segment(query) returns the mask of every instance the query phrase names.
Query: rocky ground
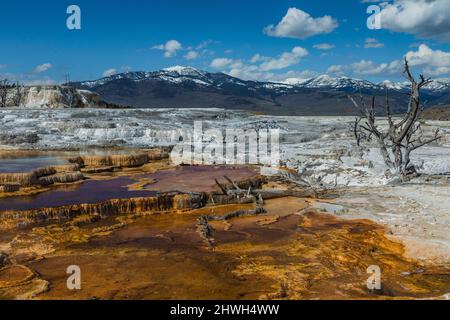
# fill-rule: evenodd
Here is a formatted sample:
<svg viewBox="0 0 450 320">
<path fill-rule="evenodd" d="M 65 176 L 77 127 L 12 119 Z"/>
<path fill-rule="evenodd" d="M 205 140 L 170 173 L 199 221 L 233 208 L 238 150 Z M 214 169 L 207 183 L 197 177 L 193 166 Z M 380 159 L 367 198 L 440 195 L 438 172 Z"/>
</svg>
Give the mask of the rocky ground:
<svg viewBox="0 0 450 320">
<path fill-rule="evenodd" d="M 8 298 L 225 298 L 379 298 L 410 297 L 415 298 L 444 297 L 450 290 L 448 269 L 450 246 L 449 218 L 450 124 L 444 121 L 426 121 L 423 125 L 425 135 L 431 135 L 436 127 L 441 129 L 443 140 L 419 150 L 413 156 L 421 175 L 406 183 L 399 183 L 395 176 L 387 174 L 376 148 L 356 149 L 350 128 L 352 117 L 276 117 L 218 110 L 88 110 L 0 111 L 0 182 L 3 186 L 0 195 L 1 226 L 0 249 L 5 267 L 0 270 L 0 296 Z M 280 129 L 281 170 L 214 166 L 212 171 L 198 167 L 174 167 L 167 159 L 171 150 L 160 147 L 171 145 L 179 132 L 193 128 L 193 119 L 202 120 L 205 128 Z M 74 260 L 88 270 L 86 291 L 70 292 L 64 289 L 64 266 Z M 380 265 L 384 271 L 384 291 L 369 292 L 364 284 L 367 277 L 365 269 L 370 264 Z M 76 205 L 38 210 L 32 206 L 33 200 L 59 204 L 60 199 L 72 199 Z M 298 185 L 299 174 L 313 184 L 320 182 L 319 192 Z M 142 192 L 141 200 L 117 201 L 121 197 L 130 198 L 130 192 Z M 180 268 L 202 280 L 191 284 Z M 108 275 L 92 272 L 100 265 Z M 99 206 L 95 190 L 104 196 Z M 111 276 L 114 280 L 109 287 L 106 282 Z M 13 208 L 24 208 L 18 215 Z M 9 169 L 13 163 L 17 171 Z M 121 193 L 108 193 L 118 189 Z"/>
<path fill-rule="evenodd" d="M 447 299 L 450 277 L 446 265 L 431 265 L 406 256 L 404 246 L 386 236 L 385 228 L 368 220 L 339 218 L 327 212 L 330 208 L 326 201 L 313 198 L 306 192 L 287 183 L 266 180 L 250 167 L 194 167 L 186 174 L 179 172 L 185 168 L 170 167 L 168 163 L 157 161 L 140 167 L 116 169 L 114 176 L 107 176 L 113 181 L 125 176 L 134 176 L 138 182 L 128 185 L 127 190 L 151 189 L 163 192 L 151 206 L 135 205 L 137 200 L 115 201 L 99 207 L 69 205 L 63 216 L 58 213 L 60 208 L 39 209 L 27 212 L 16 211 L 11 219 L 9 212 L 1 212 L 0 263 L 0 298 L 7 299 L 318 299 L 401 299 L 420 298 Z M 367 289 L 367 267 L 373 265 L 381 266 L 383 287 L 374 291 Z M 68 290 L 66 268 L 72 265 L 78 265 L 82 272 L 82 290 Z M 251 187 L 266 199 L 261 201 L 244 191 L 242 197 L 236 197 L 235 189 Z M 175 185 L 190 190 L 196 188 L 197 194 L 179 194 L 177 199 L 166 193 L 172 193 Z M 80 188 L 75 186 L 66 191 L 68 199 Z M 273 191 L 290 190 L 294 196 L 280 194 Z M 104 176 L 89 176 L 91 180 L 108 178 Z M 225 196 L 221 189 L 228 190 Z"/>
</svg>

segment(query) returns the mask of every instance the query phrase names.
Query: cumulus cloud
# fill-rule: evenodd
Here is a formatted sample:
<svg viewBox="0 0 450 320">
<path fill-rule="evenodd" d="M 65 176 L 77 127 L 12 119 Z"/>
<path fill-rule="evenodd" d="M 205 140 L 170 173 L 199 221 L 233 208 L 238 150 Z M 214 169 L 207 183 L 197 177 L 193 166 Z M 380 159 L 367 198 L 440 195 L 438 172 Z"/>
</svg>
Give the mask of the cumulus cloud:
<svg viewBox="0 0 450 320">
<path fill-rule="evenodd" d="M 103 77 L 107 77 L 117 74 L 117 70 L 113 68 L 112 68 L 105 70 L 102 75 Z"/>
<path fill-rule="evenodd" d="M 396 0 L 392 3 L 382 3 L 381 18 L 382 28 L 397 32 L 407 33 L 416 35 L 420 37 L 433 38 L 440 39 L 446 41 L 450 41 L 450 20 L 448 17 L 450 10 L 450 1 L 446 0 Z"/>
<path fill-rule="evenodd" d="M 198 58 L 199 57 L 199 53 L 197 51 L 191 50 L 192 51 L 188 51 L 186 55 L 183 57 L 187 60 L 194 60 Z"/>
<path fill-rule="evenodd" d="M 277 57 L 269 57 L 258 54 L 256 54 L 250 59 L 246 61 L 239 59 L 221 58 L 217 58 L 212 61 L 210 66 L 216 69 L 219 69 L 232 76 L 249 80 L 263 80 L 284 79 L 289 76 L 283 76 L 278 73 L 276 74 L 270 71 L 279 70 L 298 64 L 302 58 L 308 55 L 308 51 L 301 47 L 294 47 L 291 51 L 282 53 Z"/>
<path fill-rule="evenodd" d="M 315 48 L 319 50 L 331 50 L 331 49 L 335 48 L 335 45 L 330 44 L 326 43 L 320 43 L 322 44 L 317 44 L 313 46 Z"/>
<path fill-rule="evenodd" d="M 232 64 L 232 68 L 224 73 L 226 73 L 230 75 L 235 77 L 247 80 L 265 81 L 274 82 L 279 82 L 289 84 L 295 84 L 318 75 L 318 72 L 309 70 L 292 70 L 285 72 L 278 73 L 271 72 L 267 72 L 261 71 L 257 65 L 250 65 L 243 62 L 239 60 Z"/>
<path fill-rule="evenodd" d="M 332 65 L 327 69 L 327 73 L 335 74 L 336 75 L 340 75 L 344 74 L 345 69 L 346 69 L 344 65 Z"/>
<path fill-rule="evenodd" d="M 161 44 L 153 46 L 152 48 L 157 50 L 161 50 L 164 51 L 164 57 L 169 58 L 174 57 L 177 53 L 178 51 L 182 49 L 182 46 L 180 42 L 176 40 L 170 40 L 165 43 L 166 44 Z"/>
<path fill-rule="evenodd" d="M 202 50 L 207 48 L 212 44 L 219 43 L 219 42 L 214 40 L 208 39 L 210 40 L 205 40 L 201 42 L 201 43 L 196 46 L 197 51 L 198 50 Z"/>
<path fill-rule="evenodd" d="M 0 73 L 0 79 L 7 79 L 13 82 L 18 82 L 25 85 L 46 85 L 58 83 L 54 80 L 47 76 L 43 76 L 37 73 L 31 73 L 27 72 L 29 73 Z"/>
<path fill-rule="evenodd" d="M 383 74 L 398 74 L 401 70 L 401 60 L 395 60 L 389 63 L 384 63 L 378 64 L 370 60 L 361 60 L 361 61 L 346 65 L 333 65 L 328 68 L 327 73 L 338 75 L 349 73 L 360 75 L 369 76 L 375 76 Z"/>
<path fill-rule="evenodd" d="M 255 80 L 259 79 L 261 80 L 266 79 L 272 75 L 265 72 L 261 72 L 258 66 L 254 65 L 248 64 L 240 60 L 235 60 L 229 66 L 228 71 L 224 71 L 228 74 L 234 77 L 249 80 Z"/>
<path fill-rule="evenodd" d="M 308 55 L 308 51 L 306 49 L 297 46 L 292 49 L 291 52 L 286 52 L 282 53 L 279 57 L 271 59 L 264 61 L 260 66 L 260 70 L 264 71 L 283 69 L 296 64 L 299 63 L 300 59 Z"/>
<path fill-rule="evenodd" d="M 314 18 L 306 12 L 296 8 L 289 8 L 286 14 L 277 25 L 269 25 L 264 28 L 264 33 L 270 36 L 279 37 L 283 37 L 301 39 L 305 39 L 316 35 L 327 34 L 336 29 L 339 25 L 336 19 L 335 19 L 330 16 L 326 15 L 322 17 Z"/>
<path fill-rule="evenodd" d="M 233 63 L 233 60 L 228 58 L 216 58 L 211 62 L 210 66 L 217 69 L 221 69 Z"/>
<path fill-rule="evenodd" d="M 404 56 L 409 62 L 410 66 L 414 67 L 415 71 L 422 73 L 426 76 L 435 76 L 450 75 L 450 52 L 446 52 L 441 50 L 434 50 L 425 44 L 421 44 L 416 51 L 409 51 Z M 361 61 L 345 65 L 331 65 L 326 72 L 337 75 L 348 74 L 366 75 L 373 76 L 387 74 L 399 74 L 402 72 L 403 64 L 403 60 L 395 60 L 391 62 L 378 64 L 370 60 L 361 60 Z"/>
<path fill-rule="evenodd" d="M 364 46 L 364 48 L 383 48 L 384 46 L 384 44 L 379 42 L 377 39 L 373 38 L 366 38 Z"/>
<path fill-rule="evenodd" d="M 184 52 L 183 58 L 187 60 L 194 60 L 207 55 L 213 55 L 215 51 L 208 49 L 209 46 L 219 42 L 212 40 L 206 40 L 201 42 L 197 45 L 182 45 L 178 40 L 170 40 L 163 44 L 153 45 L 152 49 L 164 51 L 164 57 L 168 58 L 172 58 L 176 56 L 180 52 Z"/>
<path fill-rule="evenodd" d="M 257 65 L 246 63 L 240 59 L 216 58 L 211 62 L 210 66 L 213 68 L 218 69 L 227 74 L 236 77 L 247 80 L 251 80 L 256 79 L 259 77 L 264 77 L 267 75 L 264 73 L 259 71 L 259 69 Z"/>
<path fill-rule="evenodd" d="M 33 69 L 33 73 L 38 74 L 46 71 L 50 69 L 51 67 L 52 69 L 52 64 L 48 63 L 45 63 L 37 66 Z"/>
<path fill-rule="evenodd" d="M 271 58 L 263 56 L 258 53 L 259 54 L 255 54 L 250 60 L 251 63 L 255 63 L 263 61 L 266 61 L 270 59 Z"/>
<path fill-rule="evenodd" d="M 432 76 L 441 75 L 450 73 L 450 52 L 446 52 L 441 50 L 434 50 L 429 47 L 425 44 L 421 44 L 417 50 L 418 51 L 410 51 L 405 55 L 411 66 L 420 66 L 424 67 L 424 73 Z"/>
</svg>

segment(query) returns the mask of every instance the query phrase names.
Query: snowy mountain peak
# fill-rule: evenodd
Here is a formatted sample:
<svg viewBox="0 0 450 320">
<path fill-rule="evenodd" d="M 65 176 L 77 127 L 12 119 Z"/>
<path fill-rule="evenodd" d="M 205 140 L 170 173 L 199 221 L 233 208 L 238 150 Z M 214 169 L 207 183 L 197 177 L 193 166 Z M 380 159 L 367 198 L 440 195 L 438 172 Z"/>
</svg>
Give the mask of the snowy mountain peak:
<svg viewBox="0 0 450 320">
<path fill-rule="evenodd" d="M 447 79 L 438 79 L 434 80 L 426 86 L 423 89 L 438 92 L 444 91 L 450 89 L 450 84 L 445 80 Z M 383 87 L 387 87 L 388 89 L 401 90 L 405 90 L 409 89 L 411 85 L 408 81 L 402 82 L 393 82 L 389 80 L 384 81 L 378 84 Z"/>
<path fill-rule="evenodd" d="M 345 77 L 332 77 L 328 75 L 324 74 L 308 80 L 300 84 L 301 87 L 310 88 L 330 88 L 334 89 L 347 88 L 351 87 L 356 89 L 359 88 L 375 88 L 376 85 L 368 81 L 364 80 L 356 79 Z"/>
<path fill-rule="evenodd" d="M 284 84 L 296 86 L 300 85 L 310 80 L 309 78 L 286 78 L 282 83 Z"/>
<path fill-rule="evenodd" d="M 450 89 L 450 84 L 448 80 L 449 79 L 436 79 L 427 85 L 425 88 L 429 90 L 436 91 L 442 91 Z"/>
<path fill-rule="evenodd" d="M 378 84 L 379 86 L 388 88 L 389 89 L 398 90 L 402 90 L 407 88 L 408 87 L 408 83 L 406 82 L 401 83 L 399 82 L 394 82 L 389 80 L 385 80 Z"/>
<path fill-rule="evenodd" d="M 156 81 L 168 83 L 175 85 L 192 86 L 193 84 L 200 87 L 208 87 L 221 90 L 235 86 L 239 86 L 241 91 L 243 87 L 249 91 L 254 92 L 261 90 L 269 90 L 277 94 L 283 94 L 291 92 L 296 92 L 302 89 L 311 89 L 352 92 L 357 92 L 360 90 L 384 90 L 384 87 L 393 90 L 405 92 L 409 90 L 410 84 L 405 82 L 395 82 L 387 80 L 377 84 L 364 80 L 346 77 L 335 77 L 325 74 L 319 75 L 315 77 L 307 79 L 299 78 L 289 78 L 280 82 L 269 82 L 247 81 L 243 80 L 221 73 L 211 73 L 187 66 L 181 66 L 177 65 L 157 71 L 147 72 L 129 72 L 118 74 L 92 81 L 86 81 L 80 83 L 82 87 L 90 89 L 118 80 L 138 82 L 147 82 Z M 450 85 L 447 79 L 437 79 L 423 89 L 428 92 L 438 94 L 444 93 L 450 90 Z"/>
<path fill-rule="evenodd" d="M 196 76 L 203 75 L 206 73 L 195 68 L 187 66 L 187 67 L 176 65 L 178 66 L 174 66 L 163 69 L 163 71 L 165 71 L 171 73 L 175 73 L 182 76 Z"/>
</svg>

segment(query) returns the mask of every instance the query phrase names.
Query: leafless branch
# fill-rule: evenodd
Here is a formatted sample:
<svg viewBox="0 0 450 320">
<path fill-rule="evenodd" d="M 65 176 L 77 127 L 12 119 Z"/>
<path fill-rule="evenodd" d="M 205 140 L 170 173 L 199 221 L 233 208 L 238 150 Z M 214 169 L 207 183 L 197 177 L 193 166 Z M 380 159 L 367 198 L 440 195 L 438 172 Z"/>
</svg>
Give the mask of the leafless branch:
<svg viewBox="0 0 450 320">
<path fill-rule="evenodd" d="M 360 145 L 362 136 L 357 134 L 363 130 L 367 132 L 365 141 L 374 136 L 377 142 L 385 163 L 388 167 L 394 169 L 401 174 L 407 174 L 415 171 L 414 167 L 410 163 L 410 156 L 411 152 L 421 147 L 439 140 L 441 137 L 437 130 L 434 137 L 424 141 L 423 138 L 423 132 L 419 120 L 425 105 L 421 102 L 420 95 L 420 89 L 433 81 L 420 75 L 420 82 L 416 81 L 410 70 L 408 62 L 405 58 L 403 75 L 411 82 L 411 91 L 409 95 L 408 108 L 402 119 L 397 123 L 394 122 L 387 88 L 385 88 L 386 93 L 385 102 L 385 110 L 389 127 L 387 132 L 382 132 L 376 124 L 377 120 L 375 112 L 375 97 L 372 97 L 370 106 L 366 105 L 364 98 L 360 92 L 360 103 L 357 103 L 354 98 L 350 97 L 350 100 L 361 115 L 356 121 L 353 129 L 358 146 Z M 361 122 L 364 117 L 364 123 Z"/>
</svg>

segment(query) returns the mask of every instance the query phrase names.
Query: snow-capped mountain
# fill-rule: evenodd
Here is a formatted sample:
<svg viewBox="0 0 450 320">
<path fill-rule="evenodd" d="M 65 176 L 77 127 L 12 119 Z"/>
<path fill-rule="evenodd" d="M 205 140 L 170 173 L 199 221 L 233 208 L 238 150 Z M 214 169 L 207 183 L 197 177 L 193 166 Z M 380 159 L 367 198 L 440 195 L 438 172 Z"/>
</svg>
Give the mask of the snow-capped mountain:
<svg viewBox="0 0 450 320">
<path fill-rule="evenodd" d="M 410 89 L 410 83 L 407 81 L 401 82 L 397 82 L 386 80 L 377 84 L 364 80 L 346 77 L 332 77 L 328 75 L 322 75 L 309 79 L 302 79 L 290 78 L 284 82 L 297 87 L 310 88 L 312 89 L 317 88 L 340 89 L 350 88 L 357 89 L 366 89 L 381 90 L 386 87 L 392 90 L 404 91 Z M 436 79 L 422 89 L 424 90 L 434 92 L 440 92 L 450 90 L 450 84 L 441 79 Z"/>
<path fill-rule="evenodd" d="M 262 82 L 242 80 L 222 73 L 211 73 L 191 67 L 173 66 L 159 71 L 147 72 L 129 72 L 118 74 L 92 81 L 84 81 L 80 83 L 81 86 L 89 88 L 100 86 L 112 81 L 124 79 L 131 80 L 137 82 L 149 80 L 159 80 L 177 84 L 192 82 L 200 86 L 207 86 L 220 87 L 229 83 L 244 86 L 252 86 L 256 88 L 262 88 L 278 90 L 281 89 L 284 91 L 289 89 L 293 90 L 297 88 L 320 89 L 329 89 L 333 90 L 346 89 L 367 89 L 380 90 L 385 88 L 397 90 L 404 90 L 409 89 L 409 82 L 395 82 L 388 80 L 376 84 L 366 80 L 344 77 L 333 77 L 326 74 L 307 79 L 293 78 L 289 78 L 281 82 Z M 450 84 L 441 80 L 435 80 L 424 89 L 432 91 L 442 91 L 450 89 Z"/>
<path fill-rule="evenodd" d="M 296 86 L 299 86 L 308 81 L 312 79 L 310 78 L 288 78 L 281 82 L 288 85 Z"/>
<path fill-rule="evenodd" d="M 450 90 L 450 83 L 446 82 L 446 80 L 442 79 L 436 79 L 423 88 L 423 90 L 432 92 L 437 93 L 445 91 Z M 410 84 L 408 81 L 402 82 L 394 82 L 387 80 L 384 81 L 378 84 L 384 87 L 385 85 L 388 89 L 401 90 L 409 90 L 410 88 Z"/>
<path fill-rule="evenodd" d="M 448 80 L 442 79 L 435 79 L 437 80 L 433 80 L 430 84 L 428 84 L 425 88 L 432 91 L 439 92 L 450 90 L 450 84 Z"/>
<path fill-rule="evenodd" d="M 180 83 L 184 81 L 192 81 L 203 85 L 207 85 L 211 84 L 207 76 L 207 72 L 204 72 L 191 67 L 174 66 L 174 67 L 167 68 L 159 71 L 149 72 L 144 72 L 140 71 L 136 72 L 127 72 L 106 77 L 93 81 L 87 81 L 81 82 L 81 85 L 91 88 L 105 84 L 109 82 L 117 80 L 126 79 L 138 82 L 143 81 L 150 79 L 159 79 L 170 82 L 176 83 Z"/>
<path fill-rule="evenodd" d="M 298 84 L 296 85 L 305 88 L 320 88 L 339 89 L 350 88 L 373 89 L 378 89 L 377 85 L 365 80 L 356 79 L 345 77 L 332 77 L 328 75 L 322 75 L 315 77 Z"/>
<path fill-rule="evenodd" d="M 212 73 L 191 67 L 175 66 L 152 72 L 129 72 L 118 74 L 92 81 L 85 81 L 73 84 L 78 88 L 91 90 L 100 94 L 107 101 L 122 105 L 128 105 L 138 107 L 172 107 L 183 108 L 187 107 L 198 108 L 236 108 L 258 111 L 262 110 L 280 113 L 286 112 L 290 114 L 346 114 L 354 111 L 348 102 L 348 94 L 355 94 L 361 91 L 365 96 L 385 97 L 385 86 L 391 90 L 392 107 L 401 110 L 404 106 L 405 93 L 410 89 L 406 83 L 398 83 L 387 80 L 377 84 L 364 80 L 345 77 L 332 77 L 328 75 L 321 75 L 308 79 L 291 78 L 283 82 L 267 82 L 243 80 L 223 73 Z M 450 87 L 448 83 L 441 81 L 435 81 L 423 90 L 425 100 L 433 104 L 444 104 L 450 102 Z"/>
<path fill-rule="evenodd" d="M 153 81 L 159 81 L 172 84 L 187 85 L 196 85 L 200 87 L 209 87 L 219 89 L 232 85 L 246 87 L 252 90 L 274 90 L 279 92 L 283 92 L 294 88 L 293 86 L 282 83 L 270 82 L 245 81 L 222 73 L 209 73 L 192 67 L 175 66 L 152 72 L 127 72 L 106 77 L 93 81 L 84 81 L 77 84 L 82 87 L 89 88 L 99 87 L 114 81 L 121 80 L 130 80 L 134 82 Z"/>
<path fill-rule="evenodd" d="M 409 89 L 407 88 L 411 85 L 407 82 L 401 82 L 403 83 L 398 82 L 394 82 L 389 80 L 386 80 L 378 84 L 379 86 L 394 90 L 402 90 Z"/>
<path fill-rule="evenodd" d="M 199 76 L 203 76 L 207 74 L 207 72 L 201 71 L 195 68 L 191 67 L 185 67 L 177 65 L 178 66 L 175 66 L 163 69 L 163 71 L 174 74 L 180 76 L 188 76 L 192 77 Z"/>
</svg>

